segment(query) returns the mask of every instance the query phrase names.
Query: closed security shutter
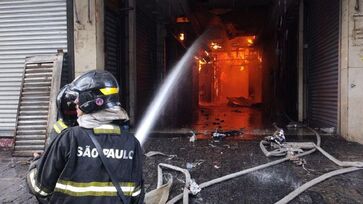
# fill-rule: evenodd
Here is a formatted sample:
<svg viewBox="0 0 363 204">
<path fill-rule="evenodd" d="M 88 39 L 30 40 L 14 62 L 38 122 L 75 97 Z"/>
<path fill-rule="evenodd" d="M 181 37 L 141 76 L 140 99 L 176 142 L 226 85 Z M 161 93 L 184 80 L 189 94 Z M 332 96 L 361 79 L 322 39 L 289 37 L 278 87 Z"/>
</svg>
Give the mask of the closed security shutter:
<svg viewBox="0 0 363 204">
<path fill-rule="evenodd" d="M 25 57 L 46 54 L 56 54 L 58 49 L 63 49 L 65 53 L 67 49 L 67 37 L 66 0 L 0 0 L 0 137 L 10 137 L 14 136 L 16 112 L 18 104 L 21 79 L 24 67 Z"/>
<path fill-rule="evenodd" d="M 106 8 L 105 9 L 105 16 L 104 20 L 105 24 L 104 26 L 105 38 L 105 70 L 111 72 L 119 81 L 120 77 L 120 42 L 119 38 L 120 38 L 119 32 L 120 30 L 120 26 L 118 14 L 110 9 Z"/>
<path fill-rule="evenodd" d="M 137 118 L 140 118 L 142 113 L 144 112 L 152 98 L 154 92 L 156 75 L 156 23 L 153 18 L 153 17 L 148 15 L 147 12 L 143 11 L 142 8 L 137 8 L 136 13 L 136 51 L 137 83 Z"/>
<path fill-rule="evenodd" d="M 308 56 L 307 60 L 308 66 L 307 76 L 308 100 L 307 104 L 308 120 L 310 125 L 316 127 L 337 127 L 338 109 L 338 70 L 339 36 L 339 0 L 309 0 L 307 6 L 307 17 Z"/>
</svg>

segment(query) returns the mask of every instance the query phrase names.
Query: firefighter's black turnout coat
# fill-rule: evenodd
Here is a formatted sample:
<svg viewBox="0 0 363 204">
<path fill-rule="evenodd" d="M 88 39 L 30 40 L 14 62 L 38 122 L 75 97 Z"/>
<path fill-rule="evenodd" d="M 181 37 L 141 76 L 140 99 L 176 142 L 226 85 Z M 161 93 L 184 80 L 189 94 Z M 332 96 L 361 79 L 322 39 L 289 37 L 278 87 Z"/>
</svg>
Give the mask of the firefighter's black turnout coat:
<svg viewBox="0 0 363 204">
<path fill-rule="evenodd" d="M 77 126 L 62 130 L 61 133 L 54 138 L 46 149 L 42 156 L 28 173 L 27 181 L 30 191 L 38 197 L 46 198 L 51 204 L 65 203 L 74 204 L 85 203 L 89 204 L 98 203 L 122 203 L 101 160 L 95 147 L 85 128 Z M 142 153 L 140 145 L 137 139 L 131 134 L 126 131 L 122 130 L 119 126 L 110 124 L 101 126 L 92 130 L 103 151 L 105 157 L 109 160 L 110 168 L 116 178 L 120 183 L 122 191 L 130 203 L 143 203 L 144 195 L 142 172 Z"/>
</svg>

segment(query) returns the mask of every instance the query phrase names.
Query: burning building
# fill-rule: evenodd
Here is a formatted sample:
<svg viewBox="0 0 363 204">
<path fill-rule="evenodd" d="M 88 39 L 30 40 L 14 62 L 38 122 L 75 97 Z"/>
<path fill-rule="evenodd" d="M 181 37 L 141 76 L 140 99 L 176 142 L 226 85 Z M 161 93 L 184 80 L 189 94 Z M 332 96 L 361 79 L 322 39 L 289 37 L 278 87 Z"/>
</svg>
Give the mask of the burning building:
<svg viewBox="0 0 363 204">
<path fill-rule="evenodd" d="M 60 48 L 67 52 L 67 65 L 63 69 L 63 79 L 65 83 L 84 71 L 95 68 L 108 70 L 114 74 L 120 83 L 122 103 L 131 115 L 133 127 L 138 127 L 148 106 L 169 74 L 195 41 L 207 31 L 208 35 L 188 61 L 188 66 L 183 67 L 185 72 L 158 114 L 156 129 L 164 129 L 196 128 L 212 130 L 216 128 L 235 129 L 250 127 L 263 127 L 264 123 L 274 121 L 277 115 L 283 115 L 314 127 L 329 128 L 348 139 L 362 142 L 361 115 L 358 110 L 362 100 L 361 69 L 354 69 L 363 67 L 361 57 L 361 14 L 359 1 L 297 0 L 135 0 L 116 1 L 114 0 L 78 1 L 55 0 L 50 2 L 40 0 L 35 2 L 11 1 L 0 2 L 0 80 L 0 95 L 5 96 L 0 101 L 1 118 L 0 135 L 3 139 L 13 139 L 16 134 L 15 127 L 23 60 L 27 56 L 54 53 Z M 33 140 L 29 139 L 26 146 L 33 144 Z"/>
</svg>

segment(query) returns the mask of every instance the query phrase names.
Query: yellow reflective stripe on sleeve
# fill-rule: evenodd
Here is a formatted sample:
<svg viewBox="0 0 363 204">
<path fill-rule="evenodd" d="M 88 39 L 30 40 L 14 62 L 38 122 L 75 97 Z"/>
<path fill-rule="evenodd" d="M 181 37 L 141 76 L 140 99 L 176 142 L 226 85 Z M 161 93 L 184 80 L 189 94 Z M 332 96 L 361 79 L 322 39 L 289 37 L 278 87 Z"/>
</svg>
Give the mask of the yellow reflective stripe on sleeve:
<svg viewBox="0 0 363 204">
<path fill-rule="evenodd" d="M 36 185 L 35 178 L 37 171 L 36 169 L 32 169 L 29 175 L 30 183 L 31 187 L 34 191 L 35 192 L 41 195 L 42 196 L 46 196 L 49 194 L 43 191 Z"/>
<path fill-rule="evenodd" d="M 117 196 L 117 191 L 115 187 L 113 186 L 112 182 L 93 182 L 83 183 L 68 181 L 59 180 L 56 185 L 55 187 L 55 191 L 60 192 L 73 196 Z M 125 195 L 126 196 L 130 196 L 134 193 L 135 187 L 135 183 L 131 182 L 122 182 L 121 181 L 120 186 Z"/>
<path fill-rule="evenodd" d="M 108 95 L 115 94 L 119 92 L 119 89 L 118 88 L 114 88 L 113 86 L 113 88 L 109 87 L 105 88 L 101 88 L 100 90 L 104 95 Z"/>
<path fill-rule="evenodd" d="M 141 192 L 141 189 L 137 191 L 132 193 L 133 198 L 134 197 L 138 196 Z"/>
</svg>

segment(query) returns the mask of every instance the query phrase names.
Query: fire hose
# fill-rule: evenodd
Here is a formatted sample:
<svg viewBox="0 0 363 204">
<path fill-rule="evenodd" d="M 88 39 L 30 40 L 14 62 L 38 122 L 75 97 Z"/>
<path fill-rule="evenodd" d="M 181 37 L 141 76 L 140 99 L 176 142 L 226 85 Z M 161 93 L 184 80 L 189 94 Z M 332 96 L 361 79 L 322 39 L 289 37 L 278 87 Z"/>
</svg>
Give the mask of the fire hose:
<svg viewBox="0 0 363 204">
<path fill-rule="evenodd" d="M 348 167 L 350 168 L 345 168 L 332 171 L 328 173 L 322 175 L 304 184 L 287 195 L 282 199 L 275 203 L 276 204 L 284 204 L 289 202 L 303 192 L 314 185 L 319 183 L 329 178 L 334 176 L 351 172 L 359 170 L 361 170 L 361 168 L 353 167 Z"/>
<path fill-rule="evenodd" d="M 282 156 L 287 155 L 286 157 L 281 159 L 270 162 L 254 167 L 230 174 L 199 184 L 199 191 L 193 192 L 187 188 L 190 183 L 190 175 L 186 174 L 186 185 L 184 189 L 184 192 L 176 196 L 167 202 L 167 204 L 173 204 L 183 198 L 183 204 L 188 204 L 188 197 L 190 193 L 194 194 L 199 193 L 200 190 L 221 182 L 244 175 L 248 173 L 270 167 L 292 159 L 302 157 L 310 154 L 317 150 L 330 160 L 340 167 L 349 167 L 341 169 L 332 171 L 322 175 L 304 184 L 293 191 L 277 202 L 275 204 L 280 204 L 287 203 L 306 190 L 314 185 L 334 176 L 351 172 L 363 169 L 363 162 L 341 161 L 335 158 L 320 147 L 321 142 L 321 138 L 318 132 L 311 128 L 307 128 L 311 131 L 316 135 L 316 144 L 312 142 L 283 142 L 284 138 L 283 134 L 281 136 L 281 129 L 275 126 L 278 130 L 279 136 L 283 137 L 283 138 L 271 138 L 279 144 L 276 150 L 271 151 L 267 151 L 265 145 L 269 143 L 269 142 L 263 139 L 260 143 L 260 147 L 262 151 L 267 157 L 274 156 Z M 159 171 L 158 181 L 158 185 L 161 185 L 160 177 L 162 173 Z M 159 164 L 165 167 L 167 166 L 173 169 L 174 166 L 171 165 Z M 179 171 L 185 172 L 178 167 L 174 167 Z M 309 150 L 303 153 L 302 149 L 307 149 Z M 295 155 L 294 152 L 299 152 Z"/>
</svg>

